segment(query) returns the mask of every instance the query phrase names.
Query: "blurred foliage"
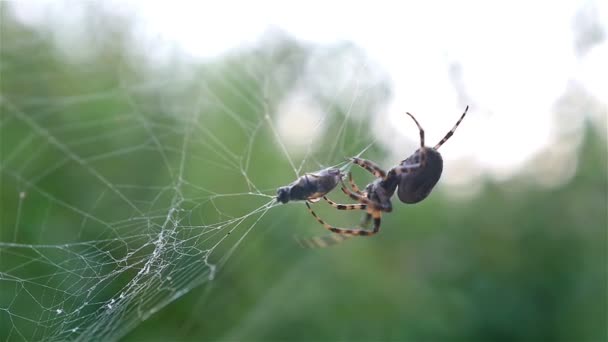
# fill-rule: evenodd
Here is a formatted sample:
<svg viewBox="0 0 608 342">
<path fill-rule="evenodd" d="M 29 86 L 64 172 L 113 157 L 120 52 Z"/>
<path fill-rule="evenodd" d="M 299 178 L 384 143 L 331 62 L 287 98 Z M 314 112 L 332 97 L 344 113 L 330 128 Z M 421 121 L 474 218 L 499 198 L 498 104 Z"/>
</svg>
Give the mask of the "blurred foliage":
<svg viewBox="0 0 608 342">
<path fill-rule="evenodd" d="M 130 337 L 134 339 L 285 340 L 535 340 L 593 341 L 606 339 L 606 188 L 606 146 L 594 129 L 587 129 L 577 174 L 569 183 L 557 189 L 541 189 L 520 178 L 499 184 L 488 182 L 477 198 L 460 202 L 449 201 L 439 192 L 419 205 L 399 208 L 385 219 L 382 234 L 371 240 L 349 241 L 338 247 L 324 250 L 300 250 L 289 240 L 292 234 L 314 223 L 301 206 L 286 207 L 268 223 L 269 234 L 253 234 L 210 288 L 198 288 L 138 328 Z"/>
<path fill-rule="evenodd" d="M 540 187 L 523 176 L 500 183 L 481 178 L 483 189 L 476 197 L 457 200 L 439 185 L 431 197 L 414 207 L 395 203 L 396 211 L 384 217 L 382 234 L 370 239 L 352 239 L 337 247 L 320 250 L 299 249 L 291 236 L 323 232 L 300 203 L 275 207 L 253 228 L 212 282 L 194 288 L 131 330 L 124 340 L 506 340 L 606 341 L 608 163 L 605 131 L 587 124 L 575 175 L 568 183 L 555 188 Z M 127 58 L 126 42 L 104 41 L 103 56 L 84 62 L 69 61 L 59 53 L 45 34 L 23 27 L 2 11 L 0 64 L 1 68 L 1 138 L 0 242 L 13 242 L 15 220 L 20 220 L 17 243 L 50 244 L 111 238 L 119 245 L 128 243 L 90 223 L 81 224 L 82 217 L 66 210 L 47 209 L 62 200 L 111 221 L 132 215 L 118 198 L 99 199 L 110 191 L 82 169 L 93 168 L 112 184 L 142 185 L 124 192 L 131 200 L 154 201 L 149 213 L 160 213 L 170 207 L 171 196 L 150 188 L 167 184 L 171 170 L 176 172 L 185 151 L 185 179 L 223 194 L 247 192 L 247 185 L 240 170 L 226 168 L 209 136 L 220 137 L 222 146 L 243 156 L 250 147 L 252 160 L 246 176 L 268 194 L 292 180 L 293 173 L 263 118 L 302 76 L 302 66 L 313 49 L 279 35 L 251 50 L 234 52 L 221 60 L 193 66 L 184 72 L 176 67 L 154 70 L 156 78 L 148 78 L 149 68 Z M 242 195 L 209 202 L 193 188 L 185 188 L 183 208 L 189 213 L 188 225 L 210 223 L 257 208 L 268 199 Z M 339 148 L 346 156 L 362 150 L 370 140 L 360 132 L 365 123 L 347 122 Z M 167 155 L 164 162 L 153 148 L 138 148 L 135 154 L 97 160 L 96 156 L 145 142 L 151 130 Z M 17 296 L 9 283 L 0 279 L 0 339 L 6 338 L 8 327 L 16 324 L 3 309 Z M 13 270 L 34 257 L 0 251 L 0 271 Z M 339 213 L 319 208 L 328 221 L 352 225 L 359 219 L 356 213 Z M 85 161 L 64 160 L 67 154 L 31 127 L 41 127 Z M 327 132 L 335 132 L 343 121 L 344 109 L 337 104 Z M 367 105 L 374 106 L 385 100 L 387 86 L 380 86 Z M 111 294 L 135 275 L 134 269 L 106 288 Z M 238 241 L 239 233 L 213 253 L 220 259 Z M 29 267 L 19 277 L 28 279 L 49 271 L 41 267 Z M 61 290 L 67 279 L 58 277 L 44 285 Z M 28 191 L 28 209 L 19 208 L 18 193 Z M 40 303 L 20 303 L 18 311 L 39 310 Z M 30 333 L 35 321 L 22 332 L 27 336 L 44 337 L 44 330 Z M 29 138 L 42 150 L 18 149 Z M 381 161 L 383 152 L 371 149 L 365 157 Z M 185 133 L 193 135 L 187 151 L 180 148 Z M 310 160 L 340 162 L 326 159 L 321 148 Z M 338 137 L 329 133 L 319 143 L 333 144 Z M 54 197 L 35 196 L 33 185 Z M 55 167 L 59 170 L 39 178 L 41 171 Z M 369 176 L 354 170 L 361 183 Z M 268 84 L 264 74 L 282 81 Z M 177 238 L 186 239 L 197 232 L 185 232 Z M 196 264 L 196 258 L 176 261 Z M 113 323 L 119 325 L 124 317 L 118 316 Z M 239 116 L 236 120 L 222 106 Z M 169 163 L 168 171 L 157 165 Z M 156 123 L 143 130 L 143 123 Z M 254 144 L 248 143 L 255 129 Z M 193 107 L 202 111 L 192 116 Z"/>
</svg>

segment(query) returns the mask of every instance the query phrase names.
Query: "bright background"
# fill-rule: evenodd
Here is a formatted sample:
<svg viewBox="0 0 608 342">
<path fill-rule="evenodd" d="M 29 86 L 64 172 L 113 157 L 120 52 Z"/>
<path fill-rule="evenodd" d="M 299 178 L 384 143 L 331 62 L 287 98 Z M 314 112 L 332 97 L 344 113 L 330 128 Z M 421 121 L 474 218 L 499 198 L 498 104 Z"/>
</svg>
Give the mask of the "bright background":
<svg viewBox="0 0 608 342">
<path fill-rule="evenodd" d="M 606 131 L 608 91 L 607 7 L 598 1 L 522 2 L 375 2 L 359 5 L 348 2 L 289 4 L 282 2 L 183 2 L 118 1 L 17 1 L 1 3 L 0 69 L 2 73 L 0 182 L 0 340 L 58 339 L 303 340 L 448 340 L 605 340 L 607 193 Z M 345 156 L 362 155 L 388 168 L 415 151 L 419 133 L 404 112 L 413 112 L 425 129 L 427 144 L 433 146 L 454 124 L 467 104 L 470 112 L 452 138 L 441 149 L 445 162 L 443 178 L 429 199 L 413 207 L 394 201 L 395 212 L 384 217 L 381 235 L 322 250 L 299 250 L 291 237 L 323 234 L 301 203 L 272 207 L 273 192 L 303 173 L 342 163 Z M 355 226 L 359 214 L 334 212 L 321 203 L 315 207 L 328 222 Z M 352 169 L 360 186 L 371 180 L 368 174 Z M 347 202 L 337 191 L 332 197 Z"/>
</svg>

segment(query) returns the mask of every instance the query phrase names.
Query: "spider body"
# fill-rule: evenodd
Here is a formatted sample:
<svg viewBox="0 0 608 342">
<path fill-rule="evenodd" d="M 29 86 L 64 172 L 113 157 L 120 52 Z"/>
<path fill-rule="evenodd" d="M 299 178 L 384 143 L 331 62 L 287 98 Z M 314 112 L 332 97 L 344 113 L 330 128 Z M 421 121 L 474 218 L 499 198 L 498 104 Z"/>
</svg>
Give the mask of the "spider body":
<svg viewBox="0 0 608 342">
<path fill-rule="evenodd" d="M 418 203 L 427 197 L 439 180 L 441 176 L 443 168 L 443 161 L 439 152 L 432 148 L 425 147 L 418 150 L 399 165 L 403 166 L 420 164 L 420 167 L 414 169 L 409 173 L 403 174 L 399 177 L 399 181 L 397 194 L 400 201 L 404 203 L 411 204 Z M 421 159 L 424 154 L 424 163 L 421 163 Z"/>
<path fill-rule="evenodd" d="M 287 186 L 281 187 L 277 190 L 277 201 L 284 204 L 290 201 L 305 200 L 313 202 L 317 201 L 322 197 L 334 189 L 343 177 L 341 170 L 336 168 L 328 168 L 314 173 L 308 173 L 303 175 Z"/>
<path fill-rule="evenodd" d="M 420 148 L 407 158 L 386 172 L 374 163 L 368 160 L 357 158 L 350 159 L 353 163 L 363 168 L 375 176 L 375 180 L 367 185 L 364 191 L 361 191 L 352 178 L 352 174 L 349 173 L 349 180 L 352 190 L 348 189 L 342 181 L 341 191 L 359 204 L 338 204 L 330 200 L 326 196 L 322 196 L 331 206 L 339 210 L 365 210 L 366 213 L 359 228 L 340 228 L 329 225 L 316 215 L 307 201 L 309 212 L 327 229 L 338 234 L 356 236 L 370 236 L 379 232 L 382 212 L 392 212 L 392 206 L 391 199 L 396 192 L 400 202 L 411 204 L 420 202 L 428 196 L 441 177 L 443 166 L 443 160 L 437 149 L 449 139 L 465 116 L 468 110 L 468 106 L 455 125 L 437 145 L 431 148 L 424 145 L 424 131 L 413 115 L 406 112 L 414 121 L 419 129 L 420 139 Z M 362 228 L 373 219 L 373 231 Z"/>
<path fill-rule="evenodd" d="M 383 211 L 388 212 L 392 211 L 392 204 L 390 200 L 396 191 L 399 199 L 402 203 L 412 204 L 420 202 L 428 196 L 439 180 L 443 169 L 443 161 L 439 152 L 432 148 L 423 147 L 404 160 L 394 168 L 390 170 L 384 178 L 378 178 L 371 183 L 367 185 L 365 192 L 367 194 L 367 198 L 381 205 Z M 358 163 L 362 163 L 362 159 L 353 159 Z"/>
<path fill-rule="evenodd" d="M 384 179 L 378 178 L 366 186 L 364 194 L 366 194 L 368 199 L 377 203 L 382 210 L 386 212 L 392 212 L 392 204 L 391 199 L 394 193 L 397 188 L 398 183 L 396 178 L 388 178 Z"/>
</svg>

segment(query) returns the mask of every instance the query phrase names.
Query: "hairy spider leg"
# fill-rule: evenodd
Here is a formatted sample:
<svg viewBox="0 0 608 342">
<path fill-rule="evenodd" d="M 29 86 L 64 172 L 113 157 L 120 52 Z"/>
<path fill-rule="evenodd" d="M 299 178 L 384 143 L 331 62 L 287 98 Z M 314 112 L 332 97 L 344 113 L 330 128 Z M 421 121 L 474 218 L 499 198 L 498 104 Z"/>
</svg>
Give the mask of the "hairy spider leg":
<svg viewBox="0 0 608 342">
<path fill-rule="evenodd" d="M 356 194 L 351 191 L 344 186 L 344 183 L 341 188 L 342 191 L 348 196 L 352 199 L 360 203 L 367 204 L 369 207 L 374 208 L 377 210 L 389 212 L 392 211 L 392 207 L 387 206 L 370 199 L 361 195 Z"/>
<path fill-rule="evenodd" d="M 413 119 L 419 130 L 420 140 L 420 160 L 418 161 L 420 165 L 420 167 L 424 167 L 426 164 L 426 159 L 425 138 L 425 133 L 423 129 L 419 123 L 413 115 L 412 113 L 406 112 L 406 114 L 410 116 Z M 400 162 L 403 163 L 404 161 Z"/>
<path fill-rule="evenodd" d="M 355 164 L 363 168 L 374 175 L 375 177 L 379 178 L 383 178 L 386 176 L 386 172 L 377 165 L 371 161 L 355 157 L 349 159 Z"/>
<path fill-rule="evenodd" d="M 416 119 L 411 113 L 407 112 L 405 113 L 410 116 L 413 119 L 419 130 L 420 138 L 420 147 L 423 148 L 424 148 L 425 136 L 424 130 L 423 129 Z"/>
<path fill-rule="evenodd" d="M 333 207 L 339 210 L 364 210 L 368 207 L 367 206 L 366 204 L 339 204 L 329 199 L 325 196 L 323 196 L 323 200 L 324 199 Z"/>
<path fill-rule="evenodd" d="M 348 239 L 354 237 L 350 235 L 330 233 L 329 235 L 317 236 L 312 237 L 308 238 L 295 237 L 295 239 L 302 248 L 306 248 L 310 249 L 317 248 L 325 248 L 337 245 Z M 367 228 L 372 219 L 372 215 L 366 212 L 358 226 L 362 228 Z"/>
<path fill-rule="evenodd" d="M 362 191 L 360 189 L 356 184 L 353 179 L 351 171 L 350 173 L 349 171 L 348 176 L 349 183 L 354 192 L 360 195 L 364 195 Z"/>
<path fill-rule="evenodd" d="M 308 238 L 294 237 L 297 243 L 303 248 L 311 249 L 318 248 L 324 248 L 336 245 L 352 237 L 353 236 L 348 235 L 344 235 L 331 233 L 330 234 L 321 236 L 316 236 Z"/>
<path fill-rule="evenodd" d="M 392 177 L 396 175 L 407 174 L 420 167 L 424 164 L 422 162 L 420 163 L 404 165 L 399 165 L 391 169 L 388 174 L 386 178 Z"/>
<path fill-rule="evenodd" d="M 335 227 L 329 224 L 324 221 L 313 211 L 308 202 L 305 202 L 306 206 L 313 217 L 322 225 L 327 229 L 332 232 L 338 234 L 358 236 L 370 236 L 374 235 L 378 233 L 380 229 L 381 219 L 381 211 L 377 210 L 368 209 L 368 213 L 372 216 L 374 224 L 373 230 L 371 231 L 363 229 L 357 229 L 343 228 Z"/>
<path fill-rule="evenodd" d="M 372 219 L 372 215 L 368 212 L 363 217 L 359 225 L 362 228 L 367 228 Z"/>
<path fill-rule="evenodd" d="M 454 133 L 456 129 L 465 116 L 469 108 L 468 104 L 464 112 L 461 116 L 460 118 L 455 125 L 446 135 L 434 148 L 436 150 L 451 137 Z"/>
</svg>

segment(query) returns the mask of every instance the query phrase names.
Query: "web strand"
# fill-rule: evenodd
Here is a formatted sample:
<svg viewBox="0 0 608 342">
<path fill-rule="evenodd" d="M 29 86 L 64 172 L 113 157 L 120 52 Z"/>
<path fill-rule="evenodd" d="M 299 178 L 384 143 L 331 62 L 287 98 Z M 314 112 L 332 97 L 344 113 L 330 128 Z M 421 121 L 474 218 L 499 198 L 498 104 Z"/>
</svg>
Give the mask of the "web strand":
<svg viewBox="0 0 608 342">
<path fill-rule="evenodd" d="M 321 89 L 314 79 L 285 79 L 282 73 L 273 73 L 278 60 L 253 54 L 247 60 L 230 60 L 219 66 L 201 68 L 201 73 L 171 71 L 139 78 L 129 65 L 83 72 L 75 66 L 58 68 L 77 81 L 70 83 L 62 73 L 50 67 L 35 77 L 26 71 L 12 75 L 0 100 L 2 147 L 0 158 L 1 195 L 10 201 L 0 203 L 3 228 L 0 232 L 0 284 L 8 301 L 0 300 L 0 322 L 9 322 L 0 339 L 43 340 L 116 340 L 170 303 L 215 278 L 252 235 L 264 233 L 276 225 L 277 217 L 290 218 L 305 208 L 276 204 L 276 189 L 295 180 L 301 174 L 332 166 L 348 168 L 342 156 L 359 155 L 369 148 L 368 142 L 343 146 L 353 116 L 357 116 L 358 96 L 346 92 L 347 101 L 330 101 L 317 107 L 324 109 L 315 120 L 303 120 L 306 132 L 315 133 L 305 140 L 303 151 L 297 151 L 277 123 L 284 113 L 273 110 L 294 89 Z M 29 63 L 45 65 L 34 55 L 30 61 L 17 60 L 5 65 L 18 69 Z M 328 92 L 330 98 L 341 96 L 347 82 Z M 285 65 L 291 68 L 301 74 L 300 66 Z M 335 111 L 347 112 L 347 116 L 336 116 Z M 82 80 L 98 80 L 103 86 Z M 311 99 L 321 92 L 311 90 Z M 298 50 L 291 57 L 298 61 Z"/>
</svg>

